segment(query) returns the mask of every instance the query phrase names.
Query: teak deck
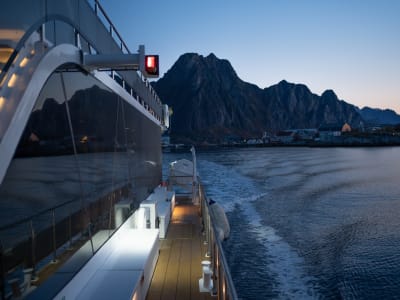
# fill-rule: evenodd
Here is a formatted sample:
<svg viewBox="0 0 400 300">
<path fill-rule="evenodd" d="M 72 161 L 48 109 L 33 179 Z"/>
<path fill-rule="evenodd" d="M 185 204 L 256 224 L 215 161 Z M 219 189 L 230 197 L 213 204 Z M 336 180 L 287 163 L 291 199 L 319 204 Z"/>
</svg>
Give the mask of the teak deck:
<svg viewBox="0 0 400 300">
<path fill-rule="evenodd" d="M 209 293 L 199 293 L 199 280 L 202 275 L 201 261 L 206 259 L 205 256 L 207 245 L 204 244 L 205 237 L 201 231 L 201 223 L 199 215 L 199 207 L 192 204 L 185 200 L 179 200 L 176 205 L 173 213 L 166 238 L 161 241 L 160 253 L 151 283 L 146 300 L 161 299 L 214 299 Z"/>
</svg>

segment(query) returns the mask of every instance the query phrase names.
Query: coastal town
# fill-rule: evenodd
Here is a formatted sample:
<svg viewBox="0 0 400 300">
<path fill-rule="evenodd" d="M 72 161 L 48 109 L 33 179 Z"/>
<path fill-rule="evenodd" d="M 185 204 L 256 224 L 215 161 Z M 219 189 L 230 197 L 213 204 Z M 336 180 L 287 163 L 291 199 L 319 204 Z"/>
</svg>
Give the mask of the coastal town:
<svg viewBox="0 0 400 300">
<path fill-rule="evenodd" d="M 219 143 L 201 142 L 196 143 L 197 146 L 211 147 L 213 146 L 228 147 L 244 147 L 253 146 L 257 147 L 288 146 L 313 146 L 317 147 L 344 146 L 389 146 L 400 145 L 400 124 L 396 125 L 363 125 L 358 128 L 353 128 L 346 122 L 344 123 L 331 123 L 323 124 L 318 128 L 294 129 L 281 130 L 275 133 L 266 132 L 260 137 L 246 138 L 230 135 L 224 137 L 223 141 Z M 164 151 L 177 151 L 185 149 L 189 147 L 190 141 L 183 143 L 174 143 L 167 134 L 162 137 L 162 143 Z"/>
</svg>

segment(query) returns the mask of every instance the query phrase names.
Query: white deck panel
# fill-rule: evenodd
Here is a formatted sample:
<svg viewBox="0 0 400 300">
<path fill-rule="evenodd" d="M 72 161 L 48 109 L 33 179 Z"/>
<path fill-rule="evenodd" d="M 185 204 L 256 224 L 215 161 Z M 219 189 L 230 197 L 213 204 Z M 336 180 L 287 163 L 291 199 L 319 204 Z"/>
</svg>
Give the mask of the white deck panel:
<svg viewBox="0 0 400 300">
<path fill-rule="evenodd" d="M 132 299 L 135 292 L 140 281 L 143 271 L 113 270 L 98 270 L 94 275 L 89 281 L 87 287 L 82 290 L 79 294 L 76 299 L 78 300 L 97 299 Z"/>
<path fill-rule="evenodd" d="M 55 299 L 129 299 L 138 290 L 138 295 L 144 294 L 147 290 L 158 256 L 159 248 L 159 239 L 158 241 L 159 230 L 147 229 L 120 229 L 90 260 L 72 279 L 55 298 Z M 111 297 L 106 292 L 102 293 L 99 291 L 108 287 L 112 290 L 117 287 L 121 289 L 121 293 L 128 296 L 121 296 L 121 298 L 115 296 Z M 144 280 L 141 282 L 142 275 L 144 275 Z M 94 297 L 88 295 L 97 295 Z"/>
<path fill-rule="evenodd" d="M 153 253 L 154 246 L 158 245 L 157 235 L 153 235 L 158 232 L 158 230 L 144 229 L 133 229 L 127 230 L 126 234 L 120 236 L 118 242 L 119 245 L 113 250 L 113 254 L 107 257 L 101 269 L 104 270 L 143 270 L 146 264 L 149 259 L 149 255 Z"/>
</svg>

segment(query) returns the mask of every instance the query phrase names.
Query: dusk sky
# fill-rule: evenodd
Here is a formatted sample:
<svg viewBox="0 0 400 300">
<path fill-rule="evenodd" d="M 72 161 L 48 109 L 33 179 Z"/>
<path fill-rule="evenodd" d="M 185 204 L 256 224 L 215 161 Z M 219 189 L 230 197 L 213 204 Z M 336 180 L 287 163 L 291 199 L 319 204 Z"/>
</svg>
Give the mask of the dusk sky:
<svg viewBox="0 0 400 300">
<path fill-rule="evenodd" d="M 161 76 L 168 71 L 181 54 L 188 52 L 194 52 L 206 56 L 212 52 L 219 58 L 228 59 L 241 79 L 264 88 L 275 84 L 284 79 L 290 82 L 306 84 L 312 92 L 320 95 L 325 89 L 333 89 L 339 98 L 360 107 L 389 108 L 400 114 L 400 0 L 335 0 L 331 1 L 311 0 L 258 0 L 240 1 L 204 0 L 200 1 L 178 0 L 139 1 L 135 0 L 99 0 L 133 53 L 139 44 L 145 44 L 147 54 L 160 54 Z"/>
</svg>

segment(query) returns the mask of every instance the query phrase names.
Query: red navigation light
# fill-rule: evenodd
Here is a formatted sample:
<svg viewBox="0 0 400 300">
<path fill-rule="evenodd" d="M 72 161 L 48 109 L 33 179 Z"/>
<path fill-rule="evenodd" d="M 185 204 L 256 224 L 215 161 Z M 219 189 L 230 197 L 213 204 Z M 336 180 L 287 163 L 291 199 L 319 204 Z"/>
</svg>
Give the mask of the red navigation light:
<svg viewBox="0 0 400 300">
<path fill-rule="evenodd" d="M 153 76 L 159 76 L 159 59 L 158 55 L 146 55 L 145 58 L 145 70 L 148 75 Z"/>
</svg>

